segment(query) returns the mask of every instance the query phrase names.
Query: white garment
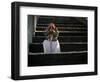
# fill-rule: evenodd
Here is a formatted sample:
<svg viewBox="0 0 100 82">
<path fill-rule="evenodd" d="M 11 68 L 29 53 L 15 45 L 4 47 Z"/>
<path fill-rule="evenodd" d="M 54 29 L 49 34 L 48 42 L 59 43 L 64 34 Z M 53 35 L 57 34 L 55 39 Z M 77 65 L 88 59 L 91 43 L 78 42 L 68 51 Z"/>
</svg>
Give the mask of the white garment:
<svg viewBox="0 0 100 82">
<path fill-rule="evenodd" d="M 44 53 L 59 53 L 60 51 L 60 45 L 58 40 L 56 41 L 44 40 L 43 43 Z"/>
</svg>

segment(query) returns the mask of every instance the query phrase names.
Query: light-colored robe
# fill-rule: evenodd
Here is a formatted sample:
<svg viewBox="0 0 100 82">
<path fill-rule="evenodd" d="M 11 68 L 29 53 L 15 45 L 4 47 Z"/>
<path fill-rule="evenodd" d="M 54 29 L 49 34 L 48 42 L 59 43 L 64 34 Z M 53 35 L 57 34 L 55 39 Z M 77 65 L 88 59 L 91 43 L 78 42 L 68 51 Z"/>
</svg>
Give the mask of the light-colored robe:
<svg viewBox="0 0 100 82">
<path fill-rule="evenodd" d="M 59 53 L 60 51 L 60 45 L 58 40 L 54 41 L 48 40 L 44 40 L 43 43 L 44 53 Z"/>
</svg>

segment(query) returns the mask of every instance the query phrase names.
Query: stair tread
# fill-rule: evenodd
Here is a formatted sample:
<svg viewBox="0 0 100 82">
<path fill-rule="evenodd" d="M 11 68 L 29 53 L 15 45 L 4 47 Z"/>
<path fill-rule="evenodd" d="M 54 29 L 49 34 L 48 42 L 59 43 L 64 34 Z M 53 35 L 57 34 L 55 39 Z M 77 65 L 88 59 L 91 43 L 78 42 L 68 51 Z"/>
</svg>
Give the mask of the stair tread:
<svg viewBox="0 0 100 82">
<path fill-rule="evenodd" d="M 75 24 L 72 23 L 70 24 L 56 24 L 57 27 L 62 26 L 75 26 L 73 27 L 78 26 L 87 26 L 85 25 L 79 24 L 75 23 L 77 24 L 73 23 Z M 46 25 L 46 28 L 49 24 L 50 23 L 46 24 L 40 23 L 42 24 L 37 24 L 37 26 L 44 26 L 45 27 Z"/>
<path fill-rule="evenodd" d="M 56 54 L 61 55 L 62 54 L 66 54 L 79 53 L 87 53 L 89 51 L 84 50 L 82 51 L 70 51 L 57 53 L 35 53 L 29 52 L 29 55 L 45 55 L 52 54 Z"/>
<path fill-rule="evenodd" d="M 67 43 L 69 44 L 60 44 L 61 52 L 74 51 L 83 51 L 83 50 L 87 51 L 87 47 L 88 45 L 86 43 L 82 44 L 73 44 L 69 43 L 71 44 Z M 36 43 L 38 44 L 31 43 L 29 46 L 29 52 L 37 53 L 42 52 L 43 52 L 43 44 L 41 43 L 42 44 Z"/>
<path fill-rule="evenodd" d="M 57 38 L 62 37 L 62 38 L 69 37 L 88 37 L 86 36 L 60 36 Z M 44 36 L 32 36 L 35 38 L 36 37 L 41 38 L 39 37 L 44 38 L 46 37 Z"/>
<path fill-rule="evenodd" d="M 68 32 L 77 33 L 87 33 L 87 31 L 59 31 L 59 33 L 70 33 Z M 36 32 L 47 33 L 44 31 L 34 31 Z"/>
<path fill-rule="evenodd" d="M 79 26 L 75 27 L 69 27 L 71 26 L 67 27 L 56 27 L 59 29 L 77 29 L 75 30 L 80 29 L 87 29 L 87 27 L 77 27 Z M 42 29 L 44 30 L 48 27 L 36 27 L 37 31 L 38 29 Z"/>
<path fill-rule="evenodd" d="M 58 38 L 59 42 L 87 42 L 87 36 L 59 36 Z M 34 43 L 39 43 L 43 42 L 46 38 L 46 36 L 41 36 L 43 37 L 39 36 L 33 36 L 32 41 Z"/>
<path fill-rule="evenodd" d="M 87 44 L 87 42 L 60 42 L 60 44 Z M 30 43 L 36 45 L 40 45 L 44 43 Z"/>
<path fill-rule="evenodd" d="M 59 32 L 59 36 L 79 36 L 77 35 L 82 36 L 87 36 L 87 32 L 77 32 L 69 31 L 67 32 Z M 35 36 L 45 36 L 45 32 L 35 32 Z"/>
</svg>

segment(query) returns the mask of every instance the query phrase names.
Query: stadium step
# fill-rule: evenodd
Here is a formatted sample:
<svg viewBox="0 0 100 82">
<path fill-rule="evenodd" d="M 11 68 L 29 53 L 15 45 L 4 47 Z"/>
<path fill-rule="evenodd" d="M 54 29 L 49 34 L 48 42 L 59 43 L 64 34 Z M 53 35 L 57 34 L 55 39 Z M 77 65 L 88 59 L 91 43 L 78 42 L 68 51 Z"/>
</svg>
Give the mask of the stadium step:
<svg viewBox="0 0 100 82">
<path fill-rule="evenodd" d="M 66 43 L 68 42 L 62 42 L 64 43 L 60 43 L 61 52 L 75 51 L 85 51 L 83 50 L 87 51 L 87 43 L 85 42 L 70 42 Z M 41 53 L 45 52 L 43 50 L 43 44 L 41 43 L 32 43 L 30 44 L 29 45 L 29 52 L 34 53 L 40 53 L 43 52 Z"/>
<path fill-rule="evenodd" d="M 56 27 L 85 27 L 87 26 L 79 23 L 77 24 L 78 23 L 73 24 L 72 22 L 70 23 L 62 24 L 64 23 L 60 24 L 56 24 Z M 48 24 L 44 23 L 37 24 L 37 27 L 49 27 L 47 26 L 51 23 L 49 22 Z"/>
<path fill-rule="evenodd" d="M 58 29 L 58 31 L 87 31 L 87 28 L 85 27 L 57 27 Z M 38 27 L 37 26 L 36 31 L 45 31 L 47 27 Z"/>
<path fill-rule="evenodd" d="M 88 63 L 87 58 L 88 57 L 87 52 L 82 52 L 78 51 L 76 52 L 72 52 L 68 53 L 67 51 L 67 53 L 55 54 L 39 54 L 29 53 L 28 58 L 28 66 L 43 66 L 58 65 L 70 65 L 83 64 L 87 64 Z"/>
<path fill-rule="evenodd" d="M 59 34 L 59 36 L 87 36 L 87 31 L 81 31 L 83 32 L 79 31 L 60 31 Z M 41 32 L 35 32 L 35 36 L 45 36 L 46 33 L 43 31 L 39 31 Z"/>
<path fill-rule="evenodd" d="M 58 38 L 59 42 L 87 42 L 87 37 L 85 36 L 59 36 Z M 46 38 L 46 36 L 33 36 L 32 41 L 34 43 L 39 43 L 43 42 Z"/>
</svg>

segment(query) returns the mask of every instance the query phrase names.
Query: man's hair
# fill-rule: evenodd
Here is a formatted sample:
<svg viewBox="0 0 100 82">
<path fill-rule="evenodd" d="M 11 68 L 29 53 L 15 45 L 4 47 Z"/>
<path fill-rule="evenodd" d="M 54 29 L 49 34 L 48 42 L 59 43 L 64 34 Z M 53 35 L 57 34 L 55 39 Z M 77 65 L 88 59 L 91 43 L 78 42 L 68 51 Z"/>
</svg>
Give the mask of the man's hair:
<svg viewBox="0 0 100 82">
<path fill-rule="evenodd" d="M 54 23 L 50 23 L 48 27 L 46 33 L 47 31 L 48 40 L 51 36 L 52 34 L 53 37 L 53 41 L 54 39 L 57 40 L 59 33 L 57 28 Z"/>
</svg>

